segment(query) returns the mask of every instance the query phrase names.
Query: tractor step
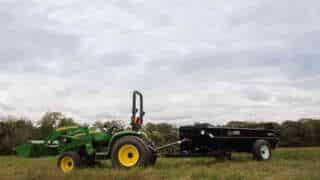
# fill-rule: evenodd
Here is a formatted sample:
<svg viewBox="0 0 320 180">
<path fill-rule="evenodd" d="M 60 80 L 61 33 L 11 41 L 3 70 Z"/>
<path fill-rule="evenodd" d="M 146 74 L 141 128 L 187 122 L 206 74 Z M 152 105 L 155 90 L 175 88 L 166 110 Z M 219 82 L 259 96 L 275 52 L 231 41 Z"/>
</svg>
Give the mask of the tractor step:
<svg viewBox="0 0 320 180">
<path fill-rule="evenodd" d="M 104 156 L 108 155 L 108 152 L 96 152 L 96 155 L 99 156 Z"/>
</svg>

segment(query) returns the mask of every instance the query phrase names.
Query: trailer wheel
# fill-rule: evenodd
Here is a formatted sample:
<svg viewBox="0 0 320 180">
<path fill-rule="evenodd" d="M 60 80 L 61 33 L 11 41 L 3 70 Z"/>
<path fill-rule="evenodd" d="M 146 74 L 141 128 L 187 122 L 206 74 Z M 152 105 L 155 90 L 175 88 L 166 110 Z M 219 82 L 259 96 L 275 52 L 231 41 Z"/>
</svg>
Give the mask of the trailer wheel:
<svg viewBox="0 0 320 180">
<path fill-rule="evenodd" d="M 270 145 L 267 141 L 263 140 L 258 140 L 254 143 L 253 148 L 253 155 L 255 159 L 259 161 L 263 161 L 270 160 L 272 155 Z"/>
<path fill-rule="evenodd" d="M 134 136 L 125 136 L 116 141 L 113 146 L 111 152 L 112 166 L 115 168 L 125 169 L 129 169 L 134 167 L 138 167 L 147 166 L 150 160 L 150 158 L 149 153 L 147 147 L 142 139 Z"/>
<path fill-rule="evenodd" d="M 64 173 L 68 173 L 72 171 L 76 168 L 80 167 L 81 163 L 81 161 L 80 157 L 77 153 L 73 152 L 66 152 L 62 154 L 61 154 L 58 159 L 57 165 L 60 170 Z"/>
</svg>

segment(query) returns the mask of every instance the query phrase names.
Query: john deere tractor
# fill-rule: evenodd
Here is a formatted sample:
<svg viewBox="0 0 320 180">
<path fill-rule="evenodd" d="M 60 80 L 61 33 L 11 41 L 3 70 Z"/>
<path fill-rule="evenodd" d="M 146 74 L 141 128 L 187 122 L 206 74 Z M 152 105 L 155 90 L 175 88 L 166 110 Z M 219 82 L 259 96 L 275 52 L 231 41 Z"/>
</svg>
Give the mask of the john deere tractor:
<svg viewBox="0 0 320 180">
<path fill-rule="evenodd" d="M 115 132 L 113 126 L 103 128 L 99 131 L 91 130 L 85 127 L 65 127 L 66 133 L 57 137 L 59 144 L 58 150 L 59 154 L 57 165 L 62 171 L 66 173 L 70 172 L 76 168 L 95 165 L 96 161 L 111 158 L 113 168 L 128 169 L 135 167 L 147 166 L 155 164 L 157 157 L 154 145 L 148 138 L 146 134 L 140 130 L 143 122 L 143 117 L 145 113 L 143 110 L 143 97 L 141 93 L 135 90 L 133 93 L 132 113 L 131 122 L 131 128 Z M 139 102 L 139 108 L 137 108 L 138 100 Z"/>
</svg>

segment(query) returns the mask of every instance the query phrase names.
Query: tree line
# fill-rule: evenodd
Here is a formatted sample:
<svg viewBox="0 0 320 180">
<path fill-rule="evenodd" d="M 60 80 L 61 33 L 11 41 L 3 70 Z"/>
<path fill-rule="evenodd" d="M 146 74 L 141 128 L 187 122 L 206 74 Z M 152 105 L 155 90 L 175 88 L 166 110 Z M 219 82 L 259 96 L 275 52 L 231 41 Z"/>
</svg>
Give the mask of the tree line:
<svg viewBox="0 0 320 180">
<path fill-rule="evenodd" d="M 26 142 L 32 139 L 43 139 L 49 135 L 54 129 L 64 126 L 76 125 L 83 126 L 89 126 L 85 124 L 79 124 L 72 118 L 64 116 L 61 112 L 48 112 L 36 123 L 25 118 L 18 118 L 11 116 L 4 119 L 0 119 L 0 154 L 14 154 L 14 148 L 18 145 Z M 224 126 L 231 127 L 256 128 L 265 128 L 279 130 L 281 135 L 281 140 L 279 146 L 285 147 L 320 146 L 320 120 L 314 119 L 301 119 L 297 121 L 285 121 L 281 123 L 272 122 L 268 123 L 264 122 L 260 123 L 255 123 L 243 121 L 233 121 L 229 122 Z M 143 126 L 143 129 L 156 144 L 158 146 L 163 145 L 178 140 L 178 129 L 176 126 L 166 123 L 148 123 Z M 120 121 L 97 121 L 92 125 L 99 128 L 107 126 L 115 126 L 117 131 L 125 128 L 124 124 Z"/>
</svg>

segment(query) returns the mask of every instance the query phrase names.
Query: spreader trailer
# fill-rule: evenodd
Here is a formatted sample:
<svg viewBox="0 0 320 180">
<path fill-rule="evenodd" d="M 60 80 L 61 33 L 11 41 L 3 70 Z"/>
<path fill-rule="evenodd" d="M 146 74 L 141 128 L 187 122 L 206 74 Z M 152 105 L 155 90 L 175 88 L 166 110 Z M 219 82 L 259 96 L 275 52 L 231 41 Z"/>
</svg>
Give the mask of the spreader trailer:
<svg viewBox="0 0 320 180">
<path fill-rule="evenodd" d="M 231 159 L 232 152 L 244 152 L 253 154 L 254 159 L 261 161 L 267 160 L 271 159 L 272 154 L 272 150 L 275 149 L 280 139 L 279 138 L 280 135 L 278 131 L 270 129 L 259 128 L 255 129 L 243 128 L 218 127 L 207 124 L 197 124 L 199 125 L 187 126 L 183 126 L 179 128 L 179 136 L 181 140 L 176 143 L 180 146 L 179 153 L 169 154 L 163 154 L 163 156 L 170 157 L 214 157 L 220 160 L 224 160 Z"/>
</svg>

